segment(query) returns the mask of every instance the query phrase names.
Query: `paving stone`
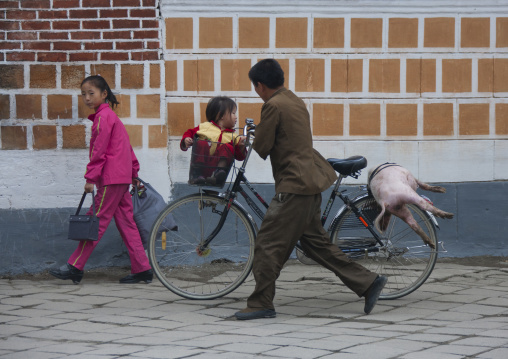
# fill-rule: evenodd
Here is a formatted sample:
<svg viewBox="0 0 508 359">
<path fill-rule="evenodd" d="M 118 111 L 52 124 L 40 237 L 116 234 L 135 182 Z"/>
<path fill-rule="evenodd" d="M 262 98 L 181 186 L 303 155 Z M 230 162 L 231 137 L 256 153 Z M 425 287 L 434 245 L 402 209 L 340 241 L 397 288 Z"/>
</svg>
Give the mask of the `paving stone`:
<svg viewBox="0 0 508 359">
<path fill-rule="evenodd" d="M 484 315 L 497 315 L 508 312 L 508 308 L 483 305 L 475 304 L 467 304 L 450 309 L 450 311 L 465 313 L 468 313 Z"/>
<path fill-rule="evenodd" d="M 264 354 L 273 357 L 281 357 L 305 359 L 309 358 L 315 358 L 330 354 L 330 351 L 323 350 L 319 349 L 313 349 L 305 348 L 297 346 L 293 346 L 289 347 L 281 348 L 270 351 Z"/>
<path fill-rule="evenodd" d="M 49 327 L 66 323 L 71 321 L 67 319 L 61 319 L 50 317 L 35 317 L 33 318 L 25 318 L 20 320 L 9 322 L 10 325 L 18 325 L 36 327 L 42 328 Z"/>
<path fill-rule="evenodd" d="M 458 345 L 470 345 L 475 346 L 492 347 L 505 346 L 508 342 L 508 338 L 504 338 L 482 337 L 473 337 L 471 338 L 467 338 L 455 341 L 451 344 Z"/>
<path fill-rule="evenodd" d="M 255 343 L 251 343 L 239 342 L 237 343 L 233 343 L 229 344 L 221 345 L 214 347 L 214 350 L 239 353 L 256 354 L 264 353 L 279 348 L 279 346 L 274 345 L 270 345 Z"/>
<path fill-rule="evenodd" d="M 30 358 L 45 359 L 51 359 L 64 358 L 63 354 L 57 353 L 48 353 L 42 352 L 39 350 L 22 350 L 24 351 L 14 352 L 10 353 L 5 356 L 6 359 L 26 359 Z"/>
<path fill-rule="evenodd" d="M 499 359 L 508 358 L 508 348 L 496 348 L 498 349 L 491 350 L 484 353 L 480 354 L 476 357 L 486 359 Z"/>
<path fill-rule="evenodd" d="M 31 326 L 27 326 L 12 324 L 1 324 L 0 327 L 0 338 L 5 337 L 9 337 L 13 335 L 20 334 L 22 334 L 36 330 L 40 330 Z"/>
<path fill-rule="evenodd" d="M 96 346 L 94 345 L 79 343 L 60 343 L 52 345 L 48 345 L 38 349 L 42 352 L 61 353 L 59 354 L 71 355 L 83 353 L 87 353 L 91 351 L 96 349 Z"/>
</svg>

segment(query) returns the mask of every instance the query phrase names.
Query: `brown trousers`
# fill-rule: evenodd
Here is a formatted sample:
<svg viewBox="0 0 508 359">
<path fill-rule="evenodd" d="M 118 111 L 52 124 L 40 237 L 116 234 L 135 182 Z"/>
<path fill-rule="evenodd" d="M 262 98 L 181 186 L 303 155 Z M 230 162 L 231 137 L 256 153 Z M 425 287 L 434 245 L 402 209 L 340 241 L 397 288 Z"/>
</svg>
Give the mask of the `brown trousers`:
<svg viewBox="0 0 508 359">
<path fill-rule="evenodd" d="M 335 245 L 331 243 L 328 235 L 321 223 L 321 194 L 311 195 L 301 195 L 286 193 L 280 193 L 273 198 L 267 211 L 256 239 L 253 265 L 252 269 L 256 284 L 254 291 L 247 300 L 247 307 L 251 308 L 274 309 L 273 301 L 275 296 L 275 283 L 285 263 L 289 258 L 296 244 L 299 240 L 306 254 L 318 263 L 336 274 L 344 284 L 360 297 L 363 295 L 376 278 L 377 274 L 370 271 L 359 264 L 351 260 Z"/>
</svg>

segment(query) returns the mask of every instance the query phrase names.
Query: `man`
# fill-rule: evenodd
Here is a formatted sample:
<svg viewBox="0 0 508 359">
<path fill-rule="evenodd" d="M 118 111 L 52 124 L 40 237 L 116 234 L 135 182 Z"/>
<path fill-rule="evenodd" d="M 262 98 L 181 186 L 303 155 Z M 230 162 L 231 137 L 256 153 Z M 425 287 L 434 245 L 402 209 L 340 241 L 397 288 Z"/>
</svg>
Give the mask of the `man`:
<svg viewBox="0 0 508 359">
<path fill-rule="evenodd" d="M 331 186 L 336 179 L 336 173 L 323 157 L 313 148 L 309 114 L 303 101 L 284 87 L 284 74 L 278 62 L 272 59 L 265 59 L 253 66 L 249 72 L 249 77 L 254 86 L 256 92 L 264 102 L 261 112 L 261 120 L 255 131 L 254 150 L 264 159 L 270 156 L 275 185 L 276 194 L 269 206 L 256 239 L 253 269 L 256 285 L 247 302 L 248 307 L 234 314 L 238 320 L 246 320 L 264 318 L 272 318 L 276 316 L 273 301 L 275 294 L 275 282 L 298 241 L 307 255 L 321 265 L 335 273 L 345 284 L 360 297 L 365 297 L 365 313 L 371 313 L 388 278 L 373 273 L 357 263 L 350 260 L 337 246 L 332 244 L 320 221 L 321 192 Z"/>
</svg>

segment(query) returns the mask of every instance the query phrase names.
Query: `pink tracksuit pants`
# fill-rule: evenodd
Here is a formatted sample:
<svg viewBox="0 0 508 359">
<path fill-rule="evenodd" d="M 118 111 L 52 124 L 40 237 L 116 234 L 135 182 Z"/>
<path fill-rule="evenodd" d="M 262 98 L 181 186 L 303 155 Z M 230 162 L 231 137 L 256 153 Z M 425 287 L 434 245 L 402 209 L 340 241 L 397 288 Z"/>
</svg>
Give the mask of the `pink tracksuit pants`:
<svg viewBox="0 0 508 359">
<path fill-rule="evenodd" d="M 100 220 L 98 241 L 80 241 L 77 248 L 67 262 L 82 271 L 88 259 L 102 237 L 113 217 L 119 231 L 128 251 L 131 263 L 131 273 L 137 273 L 145 271 L 151 268 L 145 252 L 142 243 L 138 230 L 133 218 L 133 206 L 128 184 L 114 184 L 98 187 L 95 199 L 95 207 Z M 92 214 L 92 207 L 87 213 Z"/>
</svg>

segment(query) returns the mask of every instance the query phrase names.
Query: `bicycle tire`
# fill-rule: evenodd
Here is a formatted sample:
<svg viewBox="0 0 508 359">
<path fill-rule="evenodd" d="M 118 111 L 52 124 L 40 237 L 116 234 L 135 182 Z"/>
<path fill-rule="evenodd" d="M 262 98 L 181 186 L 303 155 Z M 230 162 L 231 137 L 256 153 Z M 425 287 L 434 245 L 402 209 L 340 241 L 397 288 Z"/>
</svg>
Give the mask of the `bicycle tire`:
<svg viewBox="0 0 508 359">
<path fill-rule="evenodd" d="M 381 294 L 379 299 L 396 299 L 410 294 L 422 285 L 429 277 L 436 263 L 438 252 L 437 236 L 435 227 L 429 215 L 418 207 L 414 205 L 407 205 L 414 218 L 430 239 L 435 246 L 435 250 L 425 245 L 423 241 L 404 221 L 392 215 L 387 230 L 383 233 L 378 233 L 385 246 L 376 245 L 380 251 L 367 253 L 363 251 L 348 254 L 349 257 L 357 261 L 371 271 L 388 277 L 388 281 Z M 361 222 L 351 209 L 344 207 L 341 213 L 336 216 L 331 226 L 331 241 L 342 249 L 368 247 L 376 244 L 375 238 Z M 354 205 L 373 223 L 379 213 L 380 209 L 373 197 L 366 193 L 353 199 Z"/>
<path fill-rule="evenodd" d="M 255 227 L 242 207 L 235 203 L 231 205 L 224 225 L 205 251 L 198 250 L 201 243 L 215 228 L 221 216 L 222 211 L 227 205 L 226 201 L 221 196 L 196 193 L 171 202 L 159 215 L 152 227 L 148 248 L 149 259 L 154 272 L 161 283 L 172 292 L 188 299 L 214 299 L 230 293 L 243 283 L 251 271 L 254 253 Z M 164 227 L 165 217 L 172 215 L 178 226 L 178 230 L 170 231 Z"/>
</svg>

